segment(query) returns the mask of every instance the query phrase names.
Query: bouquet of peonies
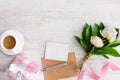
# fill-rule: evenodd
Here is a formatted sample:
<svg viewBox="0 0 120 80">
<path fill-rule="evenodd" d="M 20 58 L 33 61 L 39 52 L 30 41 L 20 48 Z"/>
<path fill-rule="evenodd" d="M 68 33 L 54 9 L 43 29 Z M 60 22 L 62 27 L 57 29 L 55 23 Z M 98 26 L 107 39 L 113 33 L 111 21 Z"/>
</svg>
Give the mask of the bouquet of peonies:
<svg viewBox="0 0 120 80">
<path fill-rule="evenodd" d="M 78 37 L 80 36 L 75 36 L 75 38 L 82 47 L 86 52 L 87 53 L 84 59 L 84 62 L 86 62 L 86 61 L 90 56 L 95 55 L 100 55 L 108 59 L 109 59 L 109 58 L 108 54 L 109 55 L 116 57 L 120 57 L 120 54 L 113 48 L 115 47 L 119 45 L 120 45 L 120 41 L 118 40 L 117 39 L 119 34 L 119 30 L 118 28 L 110 27 L 105 27 L 103 23 L 101 22 L 102 23 L 98 24 L 95 23 L 93 28 L 92 30 L 92 26 L 86 23 L 84 26 L 82 33 L 82 38 Z M 84 63 L 83 63 L 79 69 L 79 73 L 80 72 L 82 68 Z"/>
</svg>

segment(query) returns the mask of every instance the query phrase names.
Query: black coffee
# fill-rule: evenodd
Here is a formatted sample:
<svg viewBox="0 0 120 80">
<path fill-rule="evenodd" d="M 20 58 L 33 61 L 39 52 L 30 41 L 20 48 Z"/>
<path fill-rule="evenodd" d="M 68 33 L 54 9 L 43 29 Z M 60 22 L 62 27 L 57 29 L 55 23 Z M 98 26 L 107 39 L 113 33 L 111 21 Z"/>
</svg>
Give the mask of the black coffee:
<svg viewBox="0 0 120 80">
<path fill-rule="evenodd" d="M 13 49 L 15 47 L 16 43 L 16 41 L 14 37 L 12 36 L 6 36 L 3 40 L 3 46 L 7 49 Z"/>
</svg>

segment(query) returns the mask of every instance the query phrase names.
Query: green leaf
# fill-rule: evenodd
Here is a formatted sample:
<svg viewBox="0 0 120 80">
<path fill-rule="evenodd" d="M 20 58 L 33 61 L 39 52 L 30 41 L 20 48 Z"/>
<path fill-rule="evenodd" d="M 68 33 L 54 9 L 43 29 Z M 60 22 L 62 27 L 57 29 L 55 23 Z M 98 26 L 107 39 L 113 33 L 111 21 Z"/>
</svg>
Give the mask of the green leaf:
<svg viewBox="0 0 120 80">
<path fill-rule="evenodd" d="M 102 56 L 108 59 L 110 58 L 106 55 L 104 54 L 103 54 Z"/>
<path fill-rule="evenodd" d="M 120 57 L 120 55 L 115 49 L 111 47 L 105 46 L 105 47 L 98 49 L 97 48 L 94 52 L 95 55 L 101 55 L 105 57 L 107 57 L 107 55 L 110 55 L 116 57 Z"/>
<path fill-rule="evenodd" d="M 100 26 L 100 30 L 103 30 L 105 27 L 103 23 L 101 21 L 99 25 Z"/>
<path fill-rule="evenodd" d="M 116 40 L 118 38 L 119 34 L 119 28 L 115 28 L 115 30 L 117 31 Z"/>
<path fill-rule="evenodd" d="M 120 55 L 115 49 L 111 47 L 106 46 L 102 48 L 100 48 L 100 50 L 109 55 L 116 57 L 120 57 Z"/>
<path fill-rule="evenodd" d="M 102 50 L 101 51 L 101 47 L 100 49 L 96 49 L 94 50 L 94 54 L 99 55 L 103 55 L 107 53 Z"/>
<path fill-rule="evenodd" d="M 74 36 L 75 38 L 85 51 L 87 52 L 88 48 L 88 47 L 84 40 L 77 36 Z"/>
<path fill-rule="evenodd" d="M 94 53 L 94 55 L 100 55 L 108 59 L 109 59 L 109 58 L 105 52 L 101 50 L 95 50 Z"/>
<path fill-rule="evenodd" d="M 86 42 L 88 45 L 90 43 L 90 39 L 92 34 L 92 29 L 91 25 L 88 25 L 87 22 L 84 26 L 82 34 L 82 37 Z"/>
<path fill-rule="evenodd" d="M 88 52 L 92 50 L 94 46 L 91 44 L 89 44 L 88 47 Z"/>
<path fill-rule="evenodd" d="M 95 36 L 99 35 L 99 26 L 100 25 L 96 24 L 94 26 L 93 32 L 93 36 Z"/>
<path fill-rule="evenodd" d="M 110 47 L 115 47 L 119 45 L 120 45 L 120 41 L 117 40 L 107 45 Z"/>
</svg>

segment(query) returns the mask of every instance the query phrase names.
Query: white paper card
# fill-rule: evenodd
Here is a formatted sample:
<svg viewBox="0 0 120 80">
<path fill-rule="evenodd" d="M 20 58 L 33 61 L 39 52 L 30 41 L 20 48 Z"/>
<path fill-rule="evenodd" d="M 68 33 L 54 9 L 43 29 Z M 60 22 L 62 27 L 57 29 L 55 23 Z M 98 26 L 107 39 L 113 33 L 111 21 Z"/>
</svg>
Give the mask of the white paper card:
<svg viewBox="0 0 120 80">
<path fill-rule="evenodd" d="M 46 59 L 58 60 L 63 61 L 67 61 L 68 53 L 69 45 L 64 43 L 59 43 L 51 42 L 47 42 L 46 45 L 45 58 Z"/>
</svg>

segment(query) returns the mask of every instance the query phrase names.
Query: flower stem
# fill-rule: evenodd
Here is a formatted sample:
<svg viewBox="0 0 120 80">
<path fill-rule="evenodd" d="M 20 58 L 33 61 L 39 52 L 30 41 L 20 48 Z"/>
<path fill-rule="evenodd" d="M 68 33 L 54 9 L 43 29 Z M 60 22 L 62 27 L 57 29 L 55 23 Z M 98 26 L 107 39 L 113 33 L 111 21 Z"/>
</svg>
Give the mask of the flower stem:
<svg viewBox="0 0 120 80">
<path fill-rule="evenodd" d="M 93 54 L 95 47 L 93 47 L 91 51 L 88 52 L 88 55 L 85 56 L 83 60 L 83 62 L 80 67 L 77 71 L 77 73 L 80 73 L 83 67 L 84 63 L 86 63 L 88 60 Z"/>
<path fill-rule="evenodd" d="M 89 55 L 85 56 L 83 60 L 83 62 L 80 67 L 79 69 L 78 67 L 77 73 L 80 73 L 83 67 L 84 63 L 87 63 L 88 59 L 92 56 L 92 53 L 89 53 Z"/>
</svg>

